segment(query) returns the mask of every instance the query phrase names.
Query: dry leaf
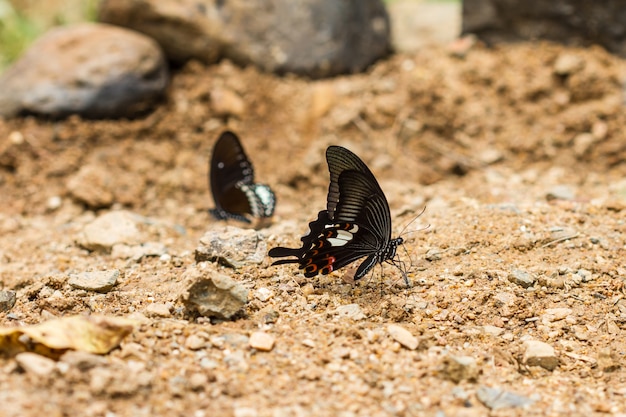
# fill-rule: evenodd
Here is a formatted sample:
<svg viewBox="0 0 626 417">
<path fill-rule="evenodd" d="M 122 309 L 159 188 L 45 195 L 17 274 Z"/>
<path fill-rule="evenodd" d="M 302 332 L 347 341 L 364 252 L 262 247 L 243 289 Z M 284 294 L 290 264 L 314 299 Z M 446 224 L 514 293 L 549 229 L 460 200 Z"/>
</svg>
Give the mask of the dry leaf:
<svg viewBox="0 0 626 417">
<path fill-rule="evenodd" d="M 123 338 L 130 334 L 137 322 L 130 319 L 115 317 L 93 316 L 74 316 L 51 320 L 36 325 L 19 327 L 0 328 L 0 353 L 5 355 L 12 356 L 20 352 L 29 351 L 50 357 L 57 358 L 67 350 L 76 350 L 99 354 L 106 354 L 119 345 Z"/>
</svg>

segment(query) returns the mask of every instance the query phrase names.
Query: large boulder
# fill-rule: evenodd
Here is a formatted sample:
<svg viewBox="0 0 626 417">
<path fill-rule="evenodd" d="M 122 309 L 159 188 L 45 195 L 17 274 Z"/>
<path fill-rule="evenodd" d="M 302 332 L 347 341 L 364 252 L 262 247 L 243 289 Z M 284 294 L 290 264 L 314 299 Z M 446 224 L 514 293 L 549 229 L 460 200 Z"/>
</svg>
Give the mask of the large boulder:
<svg viewBox="0 0 626 417">
<path fill-rule="evenodd" d="M 103 0 L 100 5 L 99 20 L 133 29 L 154 38 L 161 46 L 169 59 L 180 62 L 194 58 L 206 63 L 213 63 L 223 58 L 227 58 L 241 65 L 253 64 L 269 72 L 283 73 L 288 72 L 317 77 L 331 76 L 336 74 L 359 72 L 390 51 L 390 23 L 384 4 L 381 0 L 268 0 L 260 1 L 238 0 Z"/>
<path fill-rule="evenodd" d="M 596 43 L 621 56 L 626 56 L 626 1 L 622 0 L 554 0 L 550 1 L 540 0 L 463 0 L 463 33 L 473 33 L 489 44 L 504 42 L 543 39 L 557 41 L 565 44 L 586 45 Z"/>
<path fill-rule="evenodd" d="M 35 114 L 58 117 L 76 114 L 90 118 L 115 117 L 129 117 L 149 109 L 164 92 L 169 81 L 167 63 L 158 44 L 147 36 L 122 28 L 104 24 L 84 23 L 52 29 L 31 45 L 24 55 L 4 72 L 0 78 L 0 116 L 14 116 L 22 114 Z"/>
</svg>

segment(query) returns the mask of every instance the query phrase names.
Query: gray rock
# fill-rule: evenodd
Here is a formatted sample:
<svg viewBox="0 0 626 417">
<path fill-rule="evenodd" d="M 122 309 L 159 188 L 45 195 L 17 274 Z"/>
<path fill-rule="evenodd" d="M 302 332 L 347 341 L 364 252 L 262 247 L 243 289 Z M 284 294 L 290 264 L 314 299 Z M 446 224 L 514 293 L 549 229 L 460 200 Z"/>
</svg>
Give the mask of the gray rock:
<svg viewBox="0 0 626 417">
<path fill-rule="evenodd" d="M 207 232 L 200 240 L 201 247 L 196 248 L 195 257 L 196 262 L 210 261 L 214 262 L 218 262 L 226 266 L 237 268 L 247 265 L 254 264 L 259 264 L 264 260 L 267 249 L 267 245 L 263 235 L 256 231 L 251 229 L 242 229 L 230 226 L 225 226 L 216 228 Z"/>
<path fill-rule="evenodd" d="M 4 312 L 8 311 L 13 308 L 16 302 L 16 292 L 9 290 L 2 290 L 0 293 L 0 312 Z"/>
<path fill-rule="evenodd" d="M 252 2 L 244 0 L 231 0 L 225 3 L 208 0 L 141 0 L 130 2 L 122 0 L 105 0 L 100 3 L 99 20 L 127 27 L 150 36 L 159 42 L 169 59 L 180 62 L 195 58 L 206 63 L 214 63 L 223 58 L 227 58 L 241 65 L 253 64 L 267 71 L 279 73 L 289 72 L 316 77 L 330 76 L 342 73 L 359 72 L 390 52 L 390 24 L 384 3 L 380 0 L 301 0 L 297 2 L 290 0 L 269 0 Z"/>
<path fill-rule="evenodd" d="M 118 270 L 112 270 L 108 271 L 102 271 L 84 272 L 77 274 L 71 274 L 68 282 L 72 287 L 89 291 L 93 291 L 105 293 L 111 290 L 116 284 L 120 274 Z"/>
<path fill-rule="evenodd" d="M 53 29 L 36 41 L 21 58 L 5 71 L 0 78 L 0 115 L 9 116 L 32 113 L 60 117 L 72 114 L 78 114 L 84 117 L 126 117 L 135 115 L 152 107 L 157 99 L 164 93 L 168 83 L 168 71 L 165 59 L 157 43 L 145 36 L 125 29 L 103 24 L 84 23 Z"/>
<path fill-rule="evenodd" d="M 521 286 L 524 288 L 528 288 L 534 285 L 536 278 L 531 274 L 525 271 L 517 269 L 513 269 L 510 273 L 508 277 L 509 281 Z"/>
<path fill-rule="evenodd" d="M 476 392 L 477 398 L 487 407 L 493 410 L 508 408 L 526 407 L 533 404 L 535 400 L 524 396 L 503 390 L 497 387 L 493 387 L 480 386 Z"/>
<path fill-rule="evenodd" d="M 462 33 L 472 33 L 488 43 L 512 42 L 526 40 L 546 39 L 569 44 L 585 45 L 596 44 L 601 45 L 612 52 L 626 57 L 626 22 L 624 18 L 624 2 L 620 0 L 610 0 L 599 2 L 584 0 L 556 0 L 552 1 L 534 0 L 523 1 L 513 0 L 463 0 Z"/>
<path fill-rule="evenodd" d="M 243 286 L 228 276 L 207 268 L 203 270 L 195 266 L 188 269 L 185 274 L 185 286 L 187 289 L 181 298 L 188 312 L 192 313 L 196 313 L 203 316 L 230 320 L 242 312 L 248 300 L 248 290 Z"/>
<path fill-rule="evenodd" d="M 139 224 L 143 219 L 139 216 L 127 211 L 114 211 L 103 214 L 84 227 L 77 240 L 78 244 L 84 248 L 90 250 L 110 251 L 113 246 L 117 244 L 135 244 L 140 243 L 141 235 L 139 228 Z"/>
</svg>

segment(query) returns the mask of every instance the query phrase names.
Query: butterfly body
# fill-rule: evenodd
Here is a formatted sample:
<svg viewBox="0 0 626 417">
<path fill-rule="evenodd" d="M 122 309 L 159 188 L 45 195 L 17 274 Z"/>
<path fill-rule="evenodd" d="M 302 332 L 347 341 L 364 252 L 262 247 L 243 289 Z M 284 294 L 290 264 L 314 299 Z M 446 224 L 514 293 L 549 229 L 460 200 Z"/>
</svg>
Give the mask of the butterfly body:
<svg viewBox="0 0 626 417">
<path fill-rule="evenodd" d="M 246 215 L 262 218 L 272 216 L 275 208 L 276 198 L 270 187 L 264 184 L 254 183 L 254 171 L 251 163 L 246 155 L 238 138 L 233 132 L 225 131 L 219 137 L 214 147 L 209 169 L 209 180 L 216 208 L 209 211 L 218 219 L 226 219 L 231 218 L 250 223 Z"/>
<path fill-rule="evenodd" d="M 328 274 L 365 257 L 355 272 L 354 279 L 358 280 L 367 274 L 377 263 L 392 262 L 396 254 L 397 248 L 403 241 L 402 237 L 391 239 L 391 215 L 385 195 L 368 167 L 352 152 L 340 146 L 332 146 L 327 149 L 326 155 L 331 179 L 327 200 L 327 209 L 319 212 L 317 219 L 309 223 L 310 232 L 301 238 L 302 248 L 292 248 L 278 247 L 270 250 L 269 257 L 292 257 L 292 259 L 282 259 L 275 261 L 272 265 L 297 263 L 304 272 L 305 277 Z"/>
</svg>

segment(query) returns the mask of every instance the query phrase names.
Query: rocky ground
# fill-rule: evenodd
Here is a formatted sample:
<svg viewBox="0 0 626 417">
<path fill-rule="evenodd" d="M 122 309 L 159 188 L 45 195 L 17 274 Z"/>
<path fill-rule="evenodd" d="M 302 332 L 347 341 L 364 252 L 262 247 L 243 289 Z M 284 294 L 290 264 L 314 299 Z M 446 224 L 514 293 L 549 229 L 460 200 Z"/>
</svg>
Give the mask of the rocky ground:
<svg viewBox="0 0 626 417">
<path fill-rule="evenodd" d="M 626 146 L 623 89 L 624 62 L 597 48 L 577 49 L 545 44 L 522 44 L 490 49 L 457 45 L 424 47 L 415 53 L 394 55 L 364 74 L 313 82 L 293 77 L 280 78 L 224 63 L 208 68 L 192 62 L 175 74 L 168 96 L 157 110 L 138 119 L 113 121 L 15 119 L 0 122 L 0 184 L 3 204 L 0 213 L 0 288 L 16 293 L 15 306 L 0 313 L 1 326 L 29 325 L 60 317 L 88 314 L 133 318 L 137 324 L 118 349 L 104 356 L 67 354 L 51 365 L 29 357 L 0 359 L 0 402 L 5 416 L 73 415 L 96 416 L 339 416 L 626 415 L 624 260 L 626 245 Z M 230 276 L 250 290 L 244 314 L 231 321 L 190 317 L 180 298 L 190 271 L 199 269 L 193 253 L 205 231 L 223 228 L 206 211 L 214 205 L 207 184 L 207 163 L 214 141 L 225 127 L 238 132 L 255 166 L 258 181 L 271 184 L 279 200 L 272 224 L 259 230 L 267 246 L 294 245 L 323 206 L 329 181 L 323 152 L 330 143 L 346 146 L 362 157 L 376 175 L 390 202 L 395 235 L 401 234 L 406 242 L 399 256 L 408 266 L 412 287 L 406 288 L 396 268 L 377 268 L 355 286 L 343 282 L 343 271 L 307 280 L 292 266 L 271 267 L 269 258 L 234 269 L 209 263 L 200 266 Z M 95 220 L 122 209 L 139 215 L 130 243 L 110 249 L 85 245 L 85 228 Z M 73 281 L 81 273 L 118 270 L 117 285 L 97 291 L 79 289 Z"/>
</svg>

